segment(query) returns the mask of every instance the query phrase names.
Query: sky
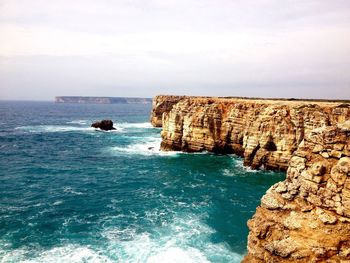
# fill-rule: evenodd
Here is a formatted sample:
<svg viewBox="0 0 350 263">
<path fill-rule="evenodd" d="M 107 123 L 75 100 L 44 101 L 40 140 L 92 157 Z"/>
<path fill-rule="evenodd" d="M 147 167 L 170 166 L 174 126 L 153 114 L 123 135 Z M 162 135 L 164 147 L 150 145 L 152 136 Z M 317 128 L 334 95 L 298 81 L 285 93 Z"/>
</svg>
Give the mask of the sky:
<svg viewBox="0 0 350 263">
<path fill-rule="evenodd" d="M 52 100 L 58 95 L 151 97 L 160 94 L 227 96 L 344 99 L 350 99 L 350 0 L 144 0 L 0 0 L 0 100 Z"/>
</svg>

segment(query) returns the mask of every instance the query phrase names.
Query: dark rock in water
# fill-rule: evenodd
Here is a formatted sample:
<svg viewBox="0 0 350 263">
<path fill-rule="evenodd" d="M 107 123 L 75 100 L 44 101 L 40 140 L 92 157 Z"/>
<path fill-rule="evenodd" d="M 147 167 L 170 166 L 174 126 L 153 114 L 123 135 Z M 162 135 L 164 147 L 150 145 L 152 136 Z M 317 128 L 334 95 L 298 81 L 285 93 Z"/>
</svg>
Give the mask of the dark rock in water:
<svg viewBox="0 0 350 263">
<path fill-rule="evenodd" d="M 115 128 L 113 126 L 113 121 L 111 120 L 101 120 L 103 121 L 93 123 L 91 126 L 92 127 L 96 128 L 100 128 L 102 130 L 107 130 L 105 131 L 111 130 L 115 130 Z"/>
</svg>

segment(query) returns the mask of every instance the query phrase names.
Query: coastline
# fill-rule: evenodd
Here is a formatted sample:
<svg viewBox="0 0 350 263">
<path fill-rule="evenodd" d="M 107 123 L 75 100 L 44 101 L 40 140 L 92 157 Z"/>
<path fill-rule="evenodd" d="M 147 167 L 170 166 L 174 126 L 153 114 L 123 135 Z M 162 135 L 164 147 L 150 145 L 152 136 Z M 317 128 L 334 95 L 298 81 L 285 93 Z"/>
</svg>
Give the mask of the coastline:
<svg viewBox="0 0 350 263">
<path fill-rule="evenodd" d="M 248 224 L 250 231 L 248 239 L 248 254 L 244 260 L 246 262 L 264 262 L 271 260 L 282 262 L 307 262 L 321 260 L 343 260 L 350 259 L 350 194 L 350 106 L 346 101 L 297 100 L 195 97 L 175 96 L 156 96 L 153 101 L 151 123 L 157 127 L 162 126 L 162 140 L 161 149 L 167 151 L 178 150 L 190 152 L 205 151 L 223 153 L 234 153 L 244 157 L 244 165 L 257 169 L 261 168 L 287 171 L 285 180 L 272 186 L 262 198 L 261 204 Z"/>
</svg>

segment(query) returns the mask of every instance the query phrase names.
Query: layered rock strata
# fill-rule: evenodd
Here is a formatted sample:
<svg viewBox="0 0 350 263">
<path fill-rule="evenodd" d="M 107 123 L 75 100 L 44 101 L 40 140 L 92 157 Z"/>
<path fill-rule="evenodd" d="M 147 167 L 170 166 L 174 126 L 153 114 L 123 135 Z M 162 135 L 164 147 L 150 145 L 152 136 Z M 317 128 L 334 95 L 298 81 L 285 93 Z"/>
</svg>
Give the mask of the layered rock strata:
<svg viewBox="0 0 350 263">
<path fill-rule="evenodd" d="M 159 95 L 161 96 L 156 96 L 153 100 L 152 105 L 151 120 L 150 118 L 151 124 L 155 127 L 162 127 L 162 121 L 163 113 L 167 113 L 171 111 L 173 106 L 186 97 L 182 96 L 171 96 Z"/>
<path fill-rule="evenodd" d="M 288 101 L 282 100 L 257 100 L 224 98 L 180 97 L 177 102 L 165 103 L 166 96 L 154 98 L 154 106 L 171 104 L 171 107 L 163 107 L 164 111 L 153 109 L 157 116 L 162 116 L 162 150 L 178 150 L 190 152 L 199 151 L 208 151 L 222 153 L 234 153 L 244 157 L 244 164 L 253 168 L 261 168 L 287 170 L 286 180 L 271 187 L 263 197 L 254 217 L 249 222 L 248 254 L 243 261 L 248 262 L 338 262 L 350 260 L 350 104 L 337 102 Z M 153 125 L 160 126 L 159 117 Z"/>
<path fill-rule="evenodd" d="M 348 118 L 350 113 L 350 105 L 342 103 L 317 103 L 294 101 L 255 100 L 220 98 L 182 97 L 170 98 L 169 103 L 166 96 L 155 97 L 153 104 L 152 123 L 156 126 L 160 126 L 160 116 L 162 116 L 162 150 L 175 150 L 191 152 L 204 151 L 223 153 L 234 153 L 244 157 L 244 164 L 253 168 L 258 168 L 262 166 L 269 169 L 277 169 L 286 170 L 290 159 L 306 135 L 310 133 L 313 129 L 325 126 L 334 126 Z"/>
<path fill-rule="evenodd" d="M 243 262 L 350 262 L 350 120 L 334 126 L 324 126 L 307 133 L 290 160 L 286 180 L 273 185 L 261 199 L 261 203 L 252 219 L 247 223 L 250 231 L 248 239 L 248 254 Z"/>
</svg>

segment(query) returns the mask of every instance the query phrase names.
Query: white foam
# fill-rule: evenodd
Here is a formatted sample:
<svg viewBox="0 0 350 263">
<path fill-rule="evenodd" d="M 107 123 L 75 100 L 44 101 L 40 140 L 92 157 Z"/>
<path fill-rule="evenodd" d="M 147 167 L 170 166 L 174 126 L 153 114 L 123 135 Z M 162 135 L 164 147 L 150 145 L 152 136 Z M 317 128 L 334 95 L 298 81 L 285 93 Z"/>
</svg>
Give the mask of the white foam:
<svg viewBox="0 0 350 263">
<path fill-rule="evenodd" d="M 119 133 L 123 131 L 123 129 L 119 128 L 117 128 L 113 130 L 103 130 L 99 128 L 92 128 L 93 130 L 107 133 Z"/>
<path fill-rule="evenodd" d="M 233 157 L 234 164 L 235 168 L 237 168 L 243 170 L 245 172 L 252 173 L 256 173 L 260 171 L 258 170 L 256 170 L 246 166 L 244 166 L 244 163 L 242 159 L 238 159 Z M 234 171 L 232 172 L 233 174 L 234 176 Z M 227 175 L 226 173 L 225 175 Z"/>
<path fill-rule="evenodd" d="M 52 204 L 55 206 L 62 204 L 64 202 L 61 200 L 57 201 Z"/>
<path fill-rule="evenodd" d="M 101 235 L 110 240 L 113 240 L 126 241 L 135 239 L 136 233 L 135 229 L 130 228 L 120 229 L 116 228 L 112 228 L 103 232 L 103 234 Z"/>
<path fill-rule="evenodd" d="M 99 251 L 95 251 L 89 247 L 72 245 L 71 244 L 65 246 L 52 248 L 52 249 L 40 252 L 36 255 L 29 258 L 28 259 L 28 255 L 31 251 L 24 249 L 17 249 L 5 254 L 1 261 L 2 262 L 12 262 L 35 263 L 64 263 L 68 262 L 72 263 L 93 262 L 114 262 L 108 257 L 103 255 Z"/>
<path fill-rule="evenodd" d="M 152 155 L 169 156 L 175 156 L 180 152 L 170 152 L 160 151 L 161 138 L 153 137 L 144 137 L 143 139 L 133 144 L 123 147 L 119 146 L 111 147 L 108 149 L 113 153 L 118 155 L 122 154 L 133 155 L 143 155 L 148 156 Z"/>
<path fill-rule="evenodd" d="M 134 123 L 129 123 L 123 122 L 125 123 L 114 123 L 114 125 L 116 128 L 129 129 L 133 128 L 133 129 L 137 128 L 138 129 L 149 129 L 154 128 L 151 124 L 150 122 Z"/>
<path fill-rule="evenodd" d="M 149 263 L 168 262 L 172 263 L 179 262 L 191 263 L 194 262 L 200 263 L 215 262 L 215 258 L 223 262 L 240 262 L 243 256 L 233 252 L 225 243 L 212 243 L 209 238 L 215 231 L 203 222 L 196 216 L 192 214 L 183 214 L 179 217 L 175 217 L 173 221 L 168 223 L 162 223 L 157 227 L 152 229 L 152 233 L 145 232 L 141 233 L 137 233 L 132 227 L 125 229 L 111 228 L 106 230 L 101 234 L 109 240 L 109 249 L 116 255 L 124 255 L 118 260 L 122 262 L 145 262 Z M 155 214 L 159 214 L 158 210 L 153 212 L 148 213 L 151 217 Z"/>
<path fill-rule="evenodd" d="M 65 123 L 70 124 L 84 125 L 88 124 L 88 121 L 86 120 L 75 120 L 71 121 Z"/>
<path fill-rule="evenodd" d="M 69 132 L 73 131 L 84 132 L 98 131 L 102 131 L 102 130 L 87 126 L 88 122 L 87 120 L 74 120 L 65 123 L 68 124 L 76 124 L 74 125 L 42 125 L 24 126 L 20 126 L 15 128 L 16 130 L 20 130 L 32 133 L 51 132 Z M 148 122 L 141 123 L 115 123 L 114 126 L 117 130 L 103 131 L 106 132 L 125 132 L 130 130 L 134 130 L 153 129 L 154 127 Z"/>
<path fill-rule="evenodd" d="M 240 174 L 241 177 L 242 175 L 242 174 L 237 172 L 237 170 L 243 172 L 244 174 L 249 173 L 257 173 L 258 171 L 259 170 L 254 170 L 249 167 L 244 166 L 244 164 L 243 159 L 240 159 L 235 156 L 232 156 L 232 166 L 222 169 L 222 175 L 229 177 L 233 177 L 238 175 L 236 174 Z"/>
<path fill-rule="evenodd" d="M 91 127 L 79 127 L 75 126 L 57 125 L 39 125 L 35 126 L 22 126 L 14 128 L 17 130 L 21 130 L 32 133 L 51 132 L 67 132 L 76 131 L 83 132 L 90 131 L 94 131 L 95 129 Z"/>
<path fill-rule="evenodd" d="M 73 244 L 68 244 L 45 250 L 39 247 L 34 249 L 25 247 L 13 250 L 6 249 L 5 243 L 1 243 L 3 248 L 0 248 L 0 262 L 18 262 L 35 263 L 40 262 L 47 263 L 56 262 L 60 263 L 67 262 L 78 263 L 82 262 L 91 263 L 127 262 L 154 263 L 162 262 L 177 263 L 175 262 L 188 263 L 229 262 L 235 263 L 242 261 L 242 256 L 234 252 L 224 243 L 211 243 L 209 237 L 216 231 L 207 225 L 199 218 L 192 214 L 185 213 L 179 214 L 170 222 L 158 226 L 152 229 L 152 233 L 144 232 L 139 232 L 131 225 L 127 228 L 122 229 L 115 227 L 110 227 L 103 230 L 101 234 L 106 240 L 103 244 L 96 246 L 85 246 Z M 160 213 L 155 211 L 149 215 Z"/>
<path fill-rule="evenodd" d="M 24 249 L 6 250 L 8 249 L 1 248 L 0 251 L 0 261 L 1 263 L 14 262 L 19 262 L 24 260 L 25 259 L 25 255 L 27 251 Z M 9 244 L 1 244 L 2 245 L 5 247 L 7 245 L 9 246 Z"/>
<path fill-rule="evenodd" d="M 222 170 L 222 174 L 225 176 L 226 176 L 230 177 L 235 176 L 235 172 L 230 169 L 226 169 L 226 168 Z"/>
<path fill-rule="evenodd" d="M 76 191 L 71 187 L 64 187 L 63 190 L 63 192 L 72 194 L 77 195 L 83 195 L 83 193 L 78 191 Z"/>
<path fill-rule="evenodd" d="M 157 263 L 161 262 L 174 263 L 186 263 L 209 262 L 203 254 L 198 250 L 193 248 L 183 249 L 182 249 L 178 247 L 169 247 L 155 255 L 149 257 L 147 261 L 149 263 Z"/>
<path fill-rule="evenodd" d="M 113 244 L 110 248 L 118 258 L 120 262 L 145 262 L 149 263 L 168 262 L 172 263 L 179 262 L 190 263 L 194 262 L 201 263 L 205 263 L 209 262 L 203 252 L 196 248 L 188 246 L 180 246 L 176 244 L 179 237 L 175 232 L 173 236 L 164 236 L 157 239 L 152 239 L 149 233 L 143 233 L 136 236 L 131 240 L 119 239 L 120 236 L 114 236 L 113 241 L 109 244 Z M 120 231 L 124 233 L 126 231 Z"/>
</svg>

